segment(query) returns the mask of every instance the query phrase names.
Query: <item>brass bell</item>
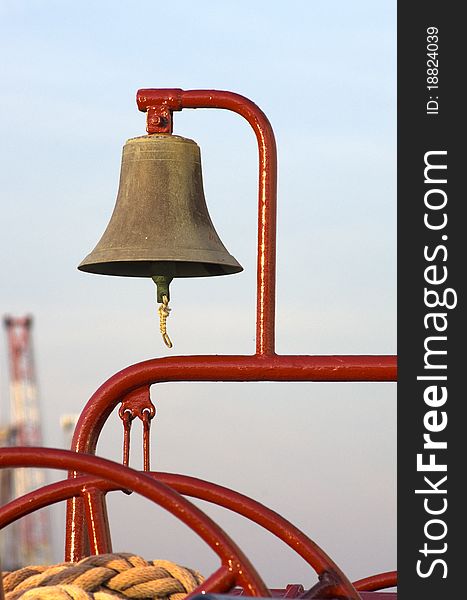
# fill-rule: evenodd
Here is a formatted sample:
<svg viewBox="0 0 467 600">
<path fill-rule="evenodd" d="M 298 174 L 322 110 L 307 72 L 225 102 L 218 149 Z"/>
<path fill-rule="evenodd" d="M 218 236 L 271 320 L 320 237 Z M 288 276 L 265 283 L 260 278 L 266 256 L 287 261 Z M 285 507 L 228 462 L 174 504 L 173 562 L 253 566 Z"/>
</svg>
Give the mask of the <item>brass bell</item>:
<svg viewBox="0 0 467 600">
<path fill-rule="evenodd" d="M 128 140 L 124 146 L 118 195 L 113 213 L 106 229 L 96 247 L 78 266 L 81 271 L 109 275 L 153 278 L 158 288 L 157 299 L 162 303 L 164 295 L 170 300 L 168 286 L 173 277 L 199 277 L 232 274 L 244 270 L 235 258 L 229 254 L 216 232 L 208 212 L 203 191 L 200 151 L 198 145 L 192 140 L 169 134 L 153 134 Z"/>
</svg>

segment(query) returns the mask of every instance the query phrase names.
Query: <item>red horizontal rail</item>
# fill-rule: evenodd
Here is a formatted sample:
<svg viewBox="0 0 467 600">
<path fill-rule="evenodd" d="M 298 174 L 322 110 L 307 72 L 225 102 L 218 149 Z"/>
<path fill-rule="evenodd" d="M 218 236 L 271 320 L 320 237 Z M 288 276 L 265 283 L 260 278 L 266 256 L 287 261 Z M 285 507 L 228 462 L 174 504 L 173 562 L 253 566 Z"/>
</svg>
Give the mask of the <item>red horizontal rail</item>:
<svg viewBox="0 0 467 600">
<path fill-rule="evenodd" d="M 203 381 L 258 382 L 262 381 L 277 382 L 307 381 L 314 382 L 381 382 L 396 381 L 397 375 L 396 356 L 308 356 L 282 355 L 262 356 L 258 355 L 248 356 L 237 355 L 225 356 L 200 355 L 183 357 L 168 357 L 153 359 L 130 366 L 111 377 L 93 395 L 82 412 L 75 431 L 72 446 L 75 451 L 94 453 L 98 436 L 106 420 L 115 407 L 131 391 L 140 387 L 162 382 Z"/>
</svg>

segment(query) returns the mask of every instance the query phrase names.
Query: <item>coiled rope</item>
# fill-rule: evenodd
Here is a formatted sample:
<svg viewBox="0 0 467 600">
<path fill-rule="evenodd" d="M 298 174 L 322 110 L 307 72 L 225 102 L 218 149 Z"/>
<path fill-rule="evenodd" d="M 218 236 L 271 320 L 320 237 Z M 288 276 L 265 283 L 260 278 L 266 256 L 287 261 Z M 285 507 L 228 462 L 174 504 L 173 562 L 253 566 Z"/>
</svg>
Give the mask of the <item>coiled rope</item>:
<svg viewBox="0 0 467 600">
<path fill-rule="evenodd" d="M 6 600 L 56 600 L 109 600 L 117 598 L 148 600 L 163 598 L 170 600 L 180 600 L 195 589 L 205 579 L 197 572 L 165 560 L 147 561 L 136 555 L 125 553 L 105 554 L 88 557 L 76 563 L 65 563 L 49 566 L 30 566 L 4 574 L 3 582 Z"/>
</svg>

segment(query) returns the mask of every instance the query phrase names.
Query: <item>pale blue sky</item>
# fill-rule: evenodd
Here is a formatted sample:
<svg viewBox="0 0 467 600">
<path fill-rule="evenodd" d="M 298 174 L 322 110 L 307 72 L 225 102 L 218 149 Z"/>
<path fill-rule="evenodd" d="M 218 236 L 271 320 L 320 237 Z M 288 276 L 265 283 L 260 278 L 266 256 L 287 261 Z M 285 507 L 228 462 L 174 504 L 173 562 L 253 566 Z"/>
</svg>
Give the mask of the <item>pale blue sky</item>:
<svg viewBox="0 0 467 600">
<path fill-rule="evenodd" d="M 395 1 L 179 2 L 170 5 L 151 2 L 0 0 L 1 268 L 0 313 L 34 314 L 36 359 L 40 380 L 45 443 L 52 446 L 62 444 L 58 414 L 78 412 L 99 384 L 128 364 L 167 353 L 159 338 L 152 283 L 148 281 L 94 276 L 77 272 L 76 266 L 98 240 L 112 211 L 117 189 L 121 149 L 126 139 L 144 133 L 145 122 L 134 101 L 138 87 L 218 88 L 239 92 L 253 99 L 268 115 L 277 135 L 279 159 L 277 350 L 282 353 L 395 353 L 395 63 Z M 159 386 L 155 394 L 159 412 L 154 429 L 154 468 L 183 472 L 214 480 L 256 497 L 289 518 L 320 543 L 353 578 L 395 567 L 395 388 L 394 384 L 276 385 L 179 384 Z M 257 153 L 254 135 L 241 117 L 222 111 L 186 111 L 175 115 L 175 133 L 195 139 L 201 146 L 206 197 L 213 221 L 226 246 L 246 269 L 240 276 L 174 282 L 169 329 L 175 344 L 171 354 L 254 352 Z M 116 548 L 169 558 L 209 572 L 216 563 L 184 529 L 149 506 L 145 518 L 153 520 L 154 534 L 143 539 L 147 525 L 120 522 L 129 498 L 114 499 Z M 266 536 L 214 511 L 271 585 L 313 581 L 306 566 Z M 110 427 L 100 450 L 103 455 L 119 458 L 119 424 Z M 7 406 L 3 340 L 0 419 Z M 160 535 L 162 523 L 173 533 Z"/>
</svg>

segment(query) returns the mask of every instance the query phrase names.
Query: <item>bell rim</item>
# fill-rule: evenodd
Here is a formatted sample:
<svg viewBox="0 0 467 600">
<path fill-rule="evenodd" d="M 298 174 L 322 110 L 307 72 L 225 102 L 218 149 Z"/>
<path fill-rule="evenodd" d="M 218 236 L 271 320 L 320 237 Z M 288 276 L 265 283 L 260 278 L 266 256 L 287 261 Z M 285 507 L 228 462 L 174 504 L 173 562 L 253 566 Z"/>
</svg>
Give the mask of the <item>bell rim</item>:
<svg viewBox="0 0 467 600">
<path fill-rule="evenodd" d="M 215 262 L 172 259 L 170 261 L 158 260 L 137 259 L 127 260 L 111 260 L 95 262 L 86 262 L 86 258 L 77 267 L 79 271 L 95 274 L 126 277 L 140 277 L 147 278 L 159 275 L 168 275 L 178 278 L 185 278 L 228 275 L 240 273 L 244 270 L 241 264 L 232 257 L 234 262 L 230 263 L 226 263 Z"/>
</svg>

